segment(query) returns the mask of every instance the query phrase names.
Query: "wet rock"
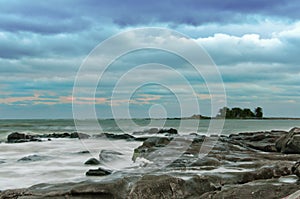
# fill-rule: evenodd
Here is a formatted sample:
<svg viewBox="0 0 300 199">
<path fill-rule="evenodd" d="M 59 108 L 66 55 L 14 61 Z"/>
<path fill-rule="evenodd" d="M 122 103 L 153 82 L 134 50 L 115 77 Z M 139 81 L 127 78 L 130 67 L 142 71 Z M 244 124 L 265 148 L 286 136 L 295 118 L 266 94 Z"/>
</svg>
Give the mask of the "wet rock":
<svg viewBox="0 0 300 199">
<path fill-rule="evenodd" d="M 52 133 L 54 134 L 50 135 L 50 137 L 57 138 L 72 138 L 70 136 L 72 135 L 69 133 Z"/>
<path fill-rule="evenodd" d="M 82 151 L 76 152 L 79 154 L 87 154 L 91 152 L 87 150 Z"/>
<path fill-rule="evenodd" d="M 132 159 L 134 161 L 135 161 L 137 157 L 146 157 L 144 156 L 154 151 L 158 148 L 163 147 L 169 144 L 172 139 L 173 138 L 165 137 L 150 137 L 145 140 L 142 145 L 135 149 L 134 148 L 134 153 Z"/>
<path fill-rule="evenodd" d="M 156 134 L 160 131 L 159 130 L 158 128 L 149 128 L 151 129 L 147 129 L 143 131 L 137 131 L 133 132 L 133 135 L 137 135 L 152 134 Z"/>
<path fill-rule="evenodd" d="M 191 166 L 195 167 L 196 165 L 196 167 L 200 166 L 198 167 L 203 166 L 212 166 L 216 167 L 221 165 L 220 161 L 216 158 L 212 157 L 202 157 L 204 158 L 200 158 L 196 160 L 196 161 L 191 164 Z"/>
<path fill-rule="evenodd" d="M 86 176 L 104 176 L 109 175 L 113 172 L 112 171 L 107 169 L 101 168 L 100 167 L 97 169 L 91 169 L 86 172 Z"/>
<path fill-rule="evenodd" d="M 23 133 L 14 132 L 14 133 L 9 134 L 7 138 L 7 142 L 10 143 L 20 143 L 34 141 L 41 141 L 41 140 L 32 135 L 27 135 Z"/>
<path fill-rule="evenodd" d="M 290 153 L 300 153 L 300 128 L 294 127 L 296 128 L 291 129 L 288 134 L 281 137 L 276 141 L 276 145 L 275 145 L 277 150 L 283 153 L 289 154 Z"/>
<path fill-rule="evenodd" d="M 127 134 L 119 134 L 105 133 L 101 133 L 103 134 L 95 135 L 93 136 L 97 138 L 102 138 L 115 139 L 130 140 L 134 140 L 135 138 L 134 136 Z"/>
<path fill-rule="evenodd" d="M 220 189 L 220 187 L 215 186 L 214 182 L 213 184 L 210 178 L 204 176 L 200 176 L 196 175 L 190 179 L 186 181 L 185 186 L 185 198 L 198 198 L 202 195 L 207 192 L 215 191 Z"/>
<path fill-rule="evenodd" d="M 128 199 L 137 199 L 144 198 L 142 199 L 163 198 L 197 198 L 206 192 L 213 191 L 217 188 L 210 182 L 208 178 L 203 177 L 195 176 L 191 179 L 186 181 L 180 178 L 173 177 L 168 175 L 154 176 L 156 175 L 144 175 L 140 180 L 135 183 L 130 192 Z"/>
<path fill-rule="evenodd" d="M 69 194 L 74 197 L 70 197 L 70 198 L 83 199 L 87 199 L 85 198 L 92 199 L 123 199 L 127 197 L 130 179 L 121 178 L 123 179 L 112 180 L 114 181 L 103 183 L 85 183 L 82 185 L 78 185 L 73 187 L 69 192 Z"/>
<path fill-rule="evenodd" d="M 24 195 L 26 194 L 24 193 L 28 190 L 24 189 L 15 189 L 11 190 L 6 190 L 2 192 L 0 190 L 0 198 L 3 199 L 16 199 Z"/>
<path fill-rule="evenodd" d="M 298 176 L 299 179 L 300 177 L 300 161 L 297 162 L 293 165 L 291 169 L 292 173 Z"/>
<path fill-rule="evenodd" d="M 145 175 L 134 185 L 130 193 L 128 198 L 131 199 L 137 199 L 144 198 L 142 199 L 163 198 L 184 198 L 185 193 L 184 192 L 184 185 L 185 181 L 182 179 L 165 175 L 160 176 L 150 175 Z"/>
<path fill-rule="evenodd" d="M 259 181 L 255 184 L 256 183 L 249 184 L 232 186 L 225 188 L 220 191 L 207 192 L 200 196 L 199 199 L 205 199 L 209 198 L 214 199 L 232 199 L 243 198 L 256 199 L 277 198 L 283 198 L 293 193 L 299 189 L 299 185 L 293 184 L 287 184 L 275 182 L 271 181 L 272 182 L 264 181 Z"/>
<path fill-rule="evenodd" d="M 174 135 L 178 134 L 178 131 L 175 129 L 171 128 L 169 129 L 161 129 L 156 133 L 159 134 L 167 134 Z"/>
<path fill-rule="evenodd" d="M 121 153 L 116 151 L 110 150 L 101 150 L 100 154 L 99 155 L 100 160 L 106 162 L 108 162 L 116 160 L 122 158 L 122 157 L 120 156 L 125 155 Z"/>
<path fill-rule="evenodd" d="M 100 163 L 100 161 L 95 158 L 91 158 L 87 160 L 84 164 L 89 165 L 99 165 Z"/>
<path fill-rule="evenodd" d="M 7 138 L 8 142 L 14 141 L 15 140 L 26 139 L 26 135 L 23 133 L 14 132 L 14 133 L 9 134 Z"/>
<path fill-rule="evenodd" d="M 292 173 L 290 169 L 291 167 L 291 163 L 283 162 L 279 162 L 274 165 L 266 166 L 256 170 L 248 172 L 241 172 L 237 174 L 238 182 L 240 184 L 246 183 L 249 182 L 256 180 L 263 179 L 267 179 L 278 178 L 284 176 L 291 175 Z"/>
<path fill-rule="evenodd" d="M 33 155 L 29 155 L 29 156 L 24 157 L 18 160 L 19 161 L 25 161 L 23 162 L 32 161 L 40 161 L 45 160 L 49 158 L 48 156 Z"/>
<path fill-rule="evenodd" d="M 74 132 L 70 134 L 70 138 L 73 138 L 86 139 L 90 138 L 90 135 L 82 133 Z"/>
<path fill-rule="evenodd" d="M 277 150 L 275 144 L 276 140 L 280 138 L 282 135 L 287 133 L 288 132 L 280 131 L 270 131 L 272 132 L 266 131 L 268 132 L 252 132 L 246 133 L 232 134 L 229 136 L 230 142 L 240 145 L 240 146 L 257 150 L 268 152 L 276 152 Z"/>
</svg>

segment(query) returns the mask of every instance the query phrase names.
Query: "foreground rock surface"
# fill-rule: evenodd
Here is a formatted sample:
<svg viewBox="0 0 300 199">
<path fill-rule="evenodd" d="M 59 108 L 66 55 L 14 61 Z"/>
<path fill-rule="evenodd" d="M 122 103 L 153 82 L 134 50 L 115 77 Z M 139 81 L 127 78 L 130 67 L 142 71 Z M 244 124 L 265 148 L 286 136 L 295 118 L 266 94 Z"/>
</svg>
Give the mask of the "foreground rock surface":
<svg viewBox="0 0 300 199">
<path fill-rule="evenodd" d="M 251 198 L 255 199 L 276 198 L 283 198 L 291 194 L 295 195 L 300 188 L 300 184 L 297 180 L 297 175 L 300 179 L 300 156 L 295 147 L 295 145 L 300 128 L 293 128 L 289 132 L 281 131 L 254 132 L 236 134 L 228 136 L 213 137 L 207 137 L 196 134 L 190 135 L 181 140 L 188 142 L 189 146 L 170 164 L 155 171 L 151 171 L 151 175 L 137 172 L 126 174 L 110 171 L 102 168 L 89 170 L 87 175 L 98 176 L 110 175 L 105 177 L 96 177 L 106 179 L 102 182 L 94 182 L 90 181 L 78 183 L 68 183 L 52 185 L 46 184 L 37 185 L 26 189 L 7 190 L 0 193 L 0 198 L 16 198 L 20 199 L 39 198 L 125 198 L 129 199 L 144 198 L 185 198 L 189 199 L 200 198 L 228 198 L 232 199 L 237 198 Z M 181 135 L 177 134 L 169 134 L 170 135 L 145 138 L 142 144 L 134 150 L 132 159 L 144 158 L 151 162 L 151 154 L 159 151 L 161 152 Z M 116 151 L 102 150 L 99 155 L 100 160 L 109 162 L 122 157 L 122 153 Z M 202 147 L 208 147 L 216 138 L 218 140 L 208 154 L 203 157 L 198 155 Z M 174 145 L 175 150 L 182 150 L 181 145 Z M 288 153 L 281 148 L 288 148 L 293 153 Z M 173 153 L 166 153 L 166 158 L 170 157 Z M 159 129 L 154 129 L 150 131 L 157 133 Z"/>
</svg>

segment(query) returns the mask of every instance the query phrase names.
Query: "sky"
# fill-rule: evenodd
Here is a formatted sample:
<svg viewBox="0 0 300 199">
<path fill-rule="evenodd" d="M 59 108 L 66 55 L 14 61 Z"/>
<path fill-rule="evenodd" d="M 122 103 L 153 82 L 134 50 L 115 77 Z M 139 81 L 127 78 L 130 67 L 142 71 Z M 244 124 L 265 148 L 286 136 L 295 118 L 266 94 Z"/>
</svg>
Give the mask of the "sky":
<svg viewBox="0 0 300 199">
<path fill-rule="evenodd" d="M 246 1 L 232 0 L 223 1 L 209 0 L 140 1 L 136 0 L 119 1 L 111 0 L 64 0 L 40 1 L 36 0 L 10 1 L 0 0 L 0 118 L 73 118 L 72 106 L 74 83 L 79 70 L 94 48 L 111 37 L 122 32 L 151 27 L 166 28 L 184 35 L 201 46 L 215 64 L 220 74 L 226 94 L 226 103 L 228 107 L 254 108 L 259 106 L 263 108 L 264 115 L 270 117 L 300 117 L 300 7 L 300 2 L 296 0 L 250 0 Z M 208 91 L 206 82 L 185 60 L 171 53 L 155 49 L 141 49 L 122 56 L 114 61 L 101 77 L 100 71 L 105 67 L 97 62 L 85 75 L 84 82 L 79 87 L 87 93 L 94 91 L 95 97 L 82 96 L 75 99 L 75 103 L 80 105 L 83 116 L 87 116 L 85 106 L 94 104 L 97 117 L 102 118 L 116 117 L 121 118 L 127 117 L 128 113 L 132 117 L 173 117 L 188 116 L 193 114 L 214 115 L 220 107 L 211 108 L 212 96 L 216 95 Z M 109 59 L 111 50 L 128 47 L 143 41 L 151 43 L 153 38 L 146 34 L 140 34 L 114 44 L 101 55 L 102 60 Z M 95 89 L 89 81 L 90 75 L 101 78 Z M 162 42 L 171 35 L 158 35 L 153 40 Z M 185 48 L 176 40 L 171 44 L 181 49 Z M 197 99 L 198 107 L 190 102 Z"/>
</svg>

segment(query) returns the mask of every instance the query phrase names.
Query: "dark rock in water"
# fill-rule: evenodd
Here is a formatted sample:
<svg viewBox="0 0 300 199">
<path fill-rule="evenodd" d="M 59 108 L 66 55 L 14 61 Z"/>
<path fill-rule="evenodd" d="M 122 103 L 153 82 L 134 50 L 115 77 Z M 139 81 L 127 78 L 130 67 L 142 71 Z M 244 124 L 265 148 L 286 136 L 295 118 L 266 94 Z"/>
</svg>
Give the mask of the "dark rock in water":
<svg viewBox="0 0 300 199">
<path fill-rule="evenodd" d="M 14 132 L 14 133 L 9 134 L 7 138 L 7 142 L 10 143 L 20 143 L 34 141 L 41 141 L 41 140 L 32 135 L 27 135 L 23 133 Z"/>
<path fill-rule="evenodd" d="M 155 147 L 153 146 L 158 147 L 163 147 L 169 144 L 172 139 L 167 137 L 152 137 L 148 138 L 148 139 L 144 141 L 143 145 L 140 147 L 146 148 Z"/>
<path fill-rule="evenodd" d="M 99 153 L 99 157 L 101 161 L 108 162 L 116 160 L 122 158 L 121 156 L 124 154 L 121 153 L 116 151 L 110 150 L 101 150 L 100 155 Z"/>
<path fill-rule="evenodd" d="M 293 174 L 297 175 L 298 178 L 300 178 L 300 161 L 296 162 L 292 167 L 291 170 Z"/>
<path fill-rule="evenodd" d="M 100 163 L 100 161 L 95 158 L 91 158 L 87 160 L 84 164 L 89 165 L 99 165 Z"/>
<path fill-rule="evenodd" d="M 26 135 L 23 133 L 14 132 L 14 133 L 9 134 L 7 138 L 8 142 L 14 141 L 15 140 L 26 139 Z"/>
<path fill-rule="evenodd" d="M 165 134 L 165 133 L 173 135 L 178 134 L 178 131 L 175 129 L 172 128 L 168 129 L 161 129 L 156 133 L 159 134 Z"/>
<path fill-rule="evenodd" d="M 133 132 L 133 135 L 137 135 L 152 134 L 156 134 L 160 131 L 159 130 L 158 128 L 149 128 L 151 129 L 147 129 L 143 131 L 139 131 Z"/>
<path fill-rule="evenodd" d="M 102 176 L 109 175 L 113 172 L 112 171 L 107 169 L 101 168 L 100 167 L 97 169 L 91 169 L 86 172 L 86 176 Z"/>
<path fill-rule="evenodd" d="M 46 137 L 50 138 L 48 137 L 53 138 L 70 138 L 70 133 L 53 133 L 51 134 L 46 134 Z"/>
<path fill-rule="evenodd" d="M 19 161 L 40 161 L 50 158 L 46 156 L 34 155 L 30 155 L 25 157 L 24 157 L 18 160 Z"/>
<path fill-rule="evenodd" d="M 82 133 L 75 132 L 70 134 L 70 138 L 73 138 L 86 139 L 90 138 L 90 135 Z"/>
<path fill-rule="evenodd" d="M 119 134 L 105 133 L 101 133 L 103 134 L 95 135 L 94 136 L 94 137 L 99 138 L 105 137 L 109 139 L 119 139 L 130 140 L 134 140 L 135 138 L 134 136 L 127 134 Z"/>
<path fill-rule="evenodd" d="M 86 150 L 82 151 L 79 151 L 78 154 L 87 154 L 91 152 L 87 150 Z"/>
<path fill-rule="evenodd" d="M 2 164 L 6 162 L 4 160 L 0 160 L 0 164 Z"/>
<path fill-rule="evenodd" d="M 291 129 L 288 134 L 283 136 L 276 141 L 276 145 L 275 145 L 277 150 L 283 153 L 289 154 L 289 153 L 293 154 L 297 153 L 298 155 L 300 152 L 300 128 L 294 127 L 296 128 Z"/>
</svg>

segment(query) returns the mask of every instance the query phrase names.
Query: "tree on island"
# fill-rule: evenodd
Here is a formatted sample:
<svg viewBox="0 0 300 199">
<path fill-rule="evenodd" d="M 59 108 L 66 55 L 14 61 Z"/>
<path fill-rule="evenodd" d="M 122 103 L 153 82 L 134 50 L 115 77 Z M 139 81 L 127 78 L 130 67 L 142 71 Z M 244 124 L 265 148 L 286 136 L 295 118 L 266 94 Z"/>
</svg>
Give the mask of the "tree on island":
<svg viewBox="0 0 300 199">
<path fill-rule="evenodd" d="M 231 109 L 227 107 L 222 107 L 224 108 L 220 109 L 218 115 L 216 116 L 220 118 L 233 119 L 261 119 L 263 116 L 262 108 L 261 107 L 257 107 L 252 113 L 251 109 L 247 108 L 242 109 L 238 107 L 235 107 Z"/>
<path fill-rule="evenodd" d="M 255 110 L 255 117 L 258 118 L 262 118 L 263 116 L 263 112 L 261 107 L 257 107 Z"/>
</svg>

